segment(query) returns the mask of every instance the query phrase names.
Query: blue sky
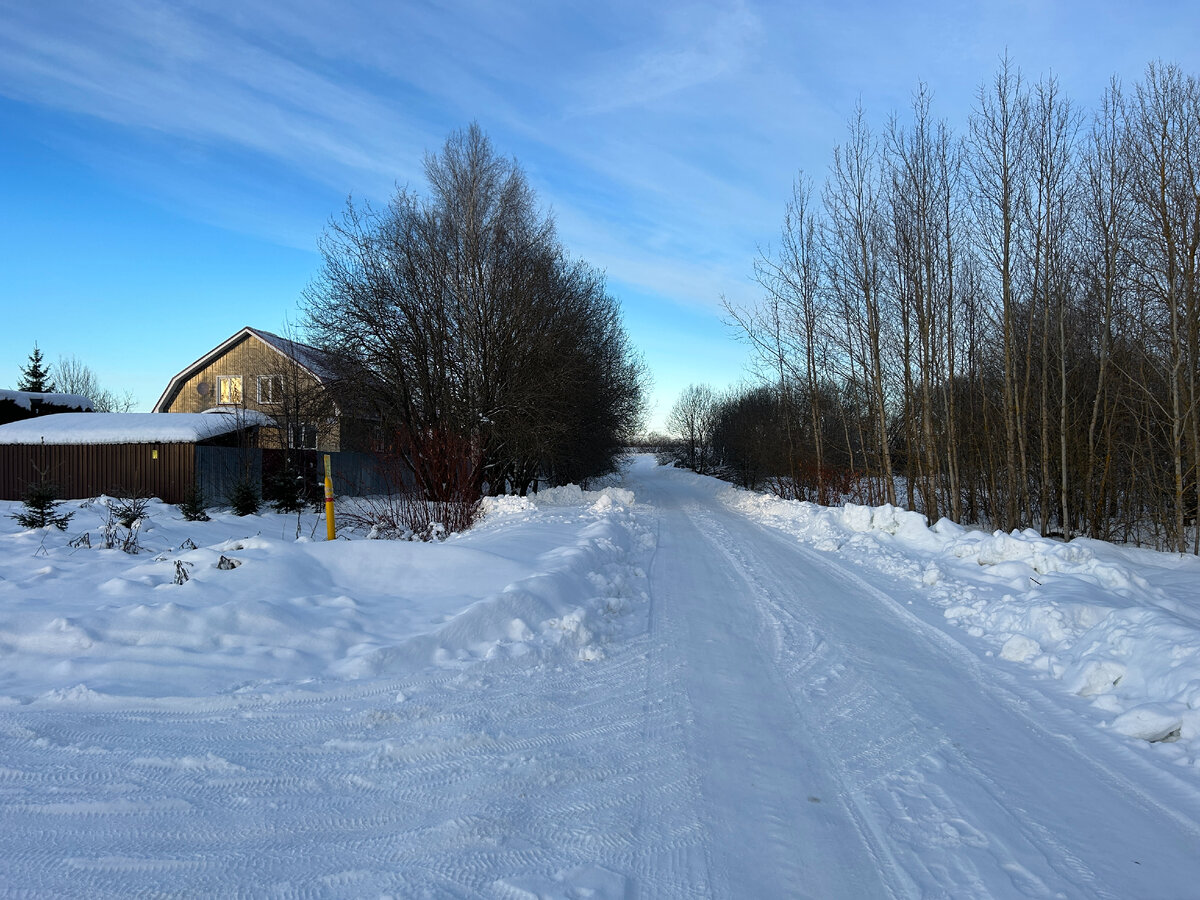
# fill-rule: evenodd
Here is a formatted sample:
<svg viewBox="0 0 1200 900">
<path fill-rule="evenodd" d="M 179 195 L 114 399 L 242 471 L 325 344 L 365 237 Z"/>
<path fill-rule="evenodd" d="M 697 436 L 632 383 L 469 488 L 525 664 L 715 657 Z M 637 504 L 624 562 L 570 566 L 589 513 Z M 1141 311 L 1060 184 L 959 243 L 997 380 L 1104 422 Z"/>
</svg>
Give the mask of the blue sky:
<svg viewBox="0 0 1200 900">
<path fill-rule="evenodd" d="M 748 305 L 758 297 L 750 276 L 757 249 L 773 241 L 797 170 L 821 178 L 857 101 L 877 126 L 906 106 L 919 80 L 933 89 L 935 112 L 961 132 L 977 91 L 1006 50 L 1030 79 L 1053 70 L 1071 99 L 1089 110 L 1112 74 L 1135 82 L 1149 60 L 1163 59 L 1197 73 L 1197 18 L 1190 3 L 617 2 L 468 2 L 290 3 L 0 0 L 0 312 L 0 388 L 13 386 L 35 340 L 50 360 L 73 354 L 91 365 L 107 388 L 131 391 L 148 410 L 174 373 L 246 324 L 276 331 L 299 319 L 298 297 L 318 268 L 317 237 L 348 196 L 383 202 L 398 184 L 421 188 L 421 157 L 441 146 L 449 132 L 477 120 L 501 153 L 518 158 L 572 253 L 603 269 L 655 377 L 652 423 L 659 426 L 676 394 L 691 381 L 723 387 L 744 377 L 748 353 L 722 321 L 721 298 Z"/>
</svg>

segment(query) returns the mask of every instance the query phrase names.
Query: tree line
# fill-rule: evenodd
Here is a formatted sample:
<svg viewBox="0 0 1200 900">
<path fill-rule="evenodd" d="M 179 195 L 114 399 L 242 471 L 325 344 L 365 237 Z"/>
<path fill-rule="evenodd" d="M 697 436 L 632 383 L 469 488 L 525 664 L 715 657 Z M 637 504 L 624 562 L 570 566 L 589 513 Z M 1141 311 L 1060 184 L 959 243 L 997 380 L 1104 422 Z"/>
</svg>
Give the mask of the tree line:
<svg viewBox="0 0 1200 900">
<path fill-rule="evenodd" d="M 894 115 L 878 130 L 858 108 L 820 186 L 802 174 L 795 182 L 777 244 L 760 252 L 754 271 L 764 299 L 750 308 L 726 304 L 731 323 L 754 346 L 760 382 L 710 401 L 705 433 L 712 464 L 731 466 L 743 481 L 769 481 L 794 496 L 823 496 L 838 482 L 857 484 L 865 501 L 899 503 L 926 513 L 1005 529 L 1031 527 L 1048 534 L 1142 541 L 1180 551 L 1200 552 L 1200 491 L 1200 83 L 1175 65 L 1155 63 L 1129 88 L 1114 78 L 1090 112 L 1066 97 L 1053 76 L 1030 83 L 1008 58 L 982 87 L 962 133 L 934 115 L 930 92 L 920 85 L 907 115 Z"/>
<path fill-rule="evenodd" d="M 36 343 L 25 364 L 19 367 L 20 376 L 16 384 L 16 390 L 24 392 L 45 393 L 61 393 L 85 397 L 91 401 L 93 410 L 97 412 L 130 412 L 137 402 L 129 390 L 121 394 L 102 386 L 97 375 L 89 366 L 76 356 L 59 356 L 57 364 L 47 365 L 41 350 Z"/>
</svg>

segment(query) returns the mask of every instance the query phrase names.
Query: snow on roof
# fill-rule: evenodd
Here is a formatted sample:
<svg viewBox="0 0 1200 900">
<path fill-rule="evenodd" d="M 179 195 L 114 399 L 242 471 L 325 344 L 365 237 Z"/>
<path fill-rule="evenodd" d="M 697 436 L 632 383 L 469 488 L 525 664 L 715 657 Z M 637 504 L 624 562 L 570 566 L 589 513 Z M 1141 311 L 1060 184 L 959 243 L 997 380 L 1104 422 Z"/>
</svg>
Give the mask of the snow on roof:
<svg viewBox="0 0 1200 900">
<path fill-rule="evenodd" d="M 253 336 L 284 356 L 293 360 L 319 382 L 325 383 L 336 380 L 332 357 L 323 350 L 259 329 L 247 326 L 242 329 L 179 372 L 173 377 L 153 408 L 155 412 L 163 411 L 176 396 L 186 380 L 235 346 L 245 337 Z"/>
<path fill-rule="evenodd" d="M 0 426 L 0 444 L 111 444 L 134 443 L 187 443 L 196 442 L 251 426 L 272 424 L 270 417 L 256 411 L 239 410 L 196 413 L 61 413 L 45 415 Z"/>
<path fill-rule="evenodd" d="M 0 389 L 0 400 L 10 400 L 26 410 L 32 409 L 33 402 L 51 404 L 71 408 L 92 409 L 93 405 L 90 399 L 81 395 L 53 392 L 32 392 L 4 389 Z"/>
<path fill-rule="evenodd" d="M 283 354 L 293 359 L 320 381 L 334 380 L 332 364 L 328 354 L 318 348 L 259 329 L 250 327 L 246 329 Z"/>
</svg>

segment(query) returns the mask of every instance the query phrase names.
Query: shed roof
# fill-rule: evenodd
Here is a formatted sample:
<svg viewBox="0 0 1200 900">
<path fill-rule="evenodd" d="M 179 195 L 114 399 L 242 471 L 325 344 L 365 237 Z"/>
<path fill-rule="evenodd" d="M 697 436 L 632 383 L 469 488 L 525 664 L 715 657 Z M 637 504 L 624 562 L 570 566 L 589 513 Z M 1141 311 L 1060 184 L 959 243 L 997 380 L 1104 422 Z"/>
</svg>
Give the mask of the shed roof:
<svg viewBox="0 0 1200 900">
<path fill-rule="evenodd" d="M 117 444 L 140 443 L 194 443 L 251 426 L 272 424 L 272 420 L 260 412 L 248 410 L 195 413 L 62 413 L 45 415 L 0 426 L 0 444 Z"/>
</svg>

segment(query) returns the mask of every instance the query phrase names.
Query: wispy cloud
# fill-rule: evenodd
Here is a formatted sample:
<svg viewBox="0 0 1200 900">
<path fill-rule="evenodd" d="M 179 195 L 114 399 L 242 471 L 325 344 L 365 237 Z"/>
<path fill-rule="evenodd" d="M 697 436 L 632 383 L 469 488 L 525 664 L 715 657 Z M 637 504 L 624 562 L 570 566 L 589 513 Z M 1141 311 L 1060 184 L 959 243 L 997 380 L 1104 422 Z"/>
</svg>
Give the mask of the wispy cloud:
<svg viewBox="0 0 1200 900">
<path fill-rule="evenodd" d="M 102 4 L 67 4 L 69 11 L 50 4 L 29 4 L 13 11 L 0 35 L 0 90 L 16 99 L 125 126 L 156 131 L 208 144 L 241 148 L 279 159 L 310 176 L 344 183 L 346 170 L 394 177 L 397 166 L 417 158 L 427 136 L 413 133 L 413 123 L 378 96 L 360 90 L 334 73 L 324 73 L 296 62 L 283 53 L 246 38 L 228 24 L 169 3 L 124 1 Z"/>
<path fill-rule="evenodd" d="M 651 24 L 652 34 L 633 33 L 626 36 L 627 43 L 610 52 L 601 68 L 583 77 L 577 87 L 580 99 L 578 112 L 582 114 L 607 113 L 631 107 L 645 106 L 737 73 L 764 34 L 758 14 L 740 2 L 666 7 Z"/>
</svg>

